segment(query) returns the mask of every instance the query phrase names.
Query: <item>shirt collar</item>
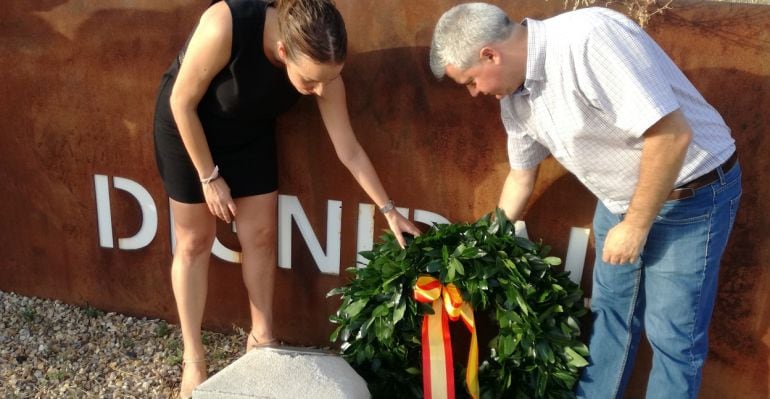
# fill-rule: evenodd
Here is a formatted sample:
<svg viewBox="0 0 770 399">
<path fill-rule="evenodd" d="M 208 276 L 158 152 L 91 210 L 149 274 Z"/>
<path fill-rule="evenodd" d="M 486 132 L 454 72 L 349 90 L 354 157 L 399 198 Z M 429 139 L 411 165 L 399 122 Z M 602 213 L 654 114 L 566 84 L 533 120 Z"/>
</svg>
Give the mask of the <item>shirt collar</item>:
<svg viewBox="0 0 770 399">
<path fill-rule="evenodd" d="M 545 80 L 544 72 L 546 53 L 546 39 L 544 29 L 544 25 L 542 21 L 527 18 L 522 21 L 522 25 L 527 26 L 527 60 L 525 80 L 523 84 L 513 93 L 514 96 L 519 95 L 526 95 L 530 93 L 537 82 L 541 82 Z"/>
</svg>

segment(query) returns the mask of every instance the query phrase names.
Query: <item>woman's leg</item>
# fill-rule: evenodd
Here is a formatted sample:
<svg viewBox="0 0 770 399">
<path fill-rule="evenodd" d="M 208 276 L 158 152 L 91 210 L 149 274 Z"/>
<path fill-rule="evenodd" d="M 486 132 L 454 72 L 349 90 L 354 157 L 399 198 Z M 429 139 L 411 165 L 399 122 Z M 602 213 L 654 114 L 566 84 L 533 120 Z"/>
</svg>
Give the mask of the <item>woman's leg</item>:
<svg viewBox="0 0 770 399">
<path fill-rule="evenodd" d="M 189 397 L 193 389 L 207 378 L 204 348 L 201 337 L 201 325 L 206 300 L 208 269 L 211 250 L 216 231 L 216 222 L 205 204 L 185 204 L 170 199 L 176 242 L 172 266 L 172 285 L 180 321 L 184 347 L 183 358 L 186 363 L 183 372 L 180 393 L 181 398 Z"/>
<path fill-rule="evenodd" d="M 248 292 L 252 325 L 248 340 L 247 349 L 261 343 L 267 343 L 274 339 L 272 306 L 273 306 L 274 281 L 276 265 L 277 235 L 277 191 L 267 194 L 245 197 L 236 199 L 237 212 L 236 219 L 238 236 L 242 251 L 242 270 L 244 282 Z"/>
</svg>

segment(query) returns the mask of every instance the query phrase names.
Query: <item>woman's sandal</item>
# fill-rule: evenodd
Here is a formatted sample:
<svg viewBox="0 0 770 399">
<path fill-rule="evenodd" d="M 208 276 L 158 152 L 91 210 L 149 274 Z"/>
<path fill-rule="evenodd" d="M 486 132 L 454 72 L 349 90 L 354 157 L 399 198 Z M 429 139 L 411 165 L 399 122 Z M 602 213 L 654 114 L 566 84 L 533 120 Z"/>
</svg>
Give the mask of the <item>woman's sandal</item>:
<svg viewBox="0 0 770 399">
<path fill-rule="evenodd" d="M 206 363 L 206 359 L 202 359 L 188 360 L 183 359 L 182 364 L 182 373 L 184 373 L 184 369 L 185 369 L 187 365 L 193 364 L 197 364 Z M 179 398 L 184 399 L 188 399 L 192 398 L 192 391 L 188 394 L 183 394 L 181 390 L 181 387 L 180 385 Z M 181 381 L 180 384 L 181 385 Z"/>
<path fill-rule="evenodd" d="M 274 347 L 280 344 L 277 338 L 271 338 L 267 340 L 260 342 L 251 332 L 249 335 L 250 339 L 247 338 L 247 346 L 246 351 L 247 353 L 254 349 L 268 347 Z M 255 344 L 249 344 L 252 338 Z"/>
</svg>

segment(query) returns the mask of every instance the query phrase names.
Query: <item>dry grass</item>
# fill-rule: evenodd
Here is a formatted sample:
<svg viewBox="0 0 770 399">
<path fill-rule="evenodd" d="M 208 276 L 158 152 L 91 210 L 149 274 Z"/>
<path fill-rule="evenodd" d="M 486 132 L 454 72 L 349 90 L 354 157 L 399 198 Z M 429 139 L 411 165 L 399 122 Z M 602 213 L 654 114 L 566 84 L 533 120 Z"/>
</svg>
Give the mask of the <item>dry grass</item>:
<svg viewBox="0 0 770 399">
<path fill-rule="evenodd" d="M 613 1 L 591 0 L 564 0 L 564 5 L 565 9 L 575 9 L 599 4 L 606 6 L 615 5 L 620 7 L 628 15 L 633 18 L 644 28 L 653 16 L 661 14 L 666 10 L 671 8 L 674 4 L 674 0 L 617 0 Z M 711 0 L 715 2 L 742 3 L 749 4 L 763 4 L 770 5 L 770 0 Z"/>
</svg>

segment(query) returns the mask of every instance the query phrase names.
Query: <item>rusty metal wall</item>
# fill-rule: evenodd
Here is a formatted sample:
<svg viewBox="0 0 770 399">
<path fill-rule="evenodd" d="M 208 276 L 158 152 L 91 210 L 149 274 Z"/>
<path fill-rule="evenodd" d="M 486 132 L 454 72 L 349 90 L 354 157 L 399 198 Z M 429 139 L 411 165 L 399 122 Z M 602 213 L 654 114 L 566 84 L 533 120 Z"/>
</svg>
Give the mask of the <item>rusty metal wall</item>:
<svg viewBox="0 0 770 399">
<path fill-rule="evenodd" d="M 7 0 L 0 21 L 0 213 L 0 289 L 137 315 L 176 320 L 169 275 L 171 254 L 168 205 L 156 172 L 152 147 L 151 124 L 156 89 L 163 72 L 209 0 Z M 432 26 L 443 11 L 459 1 L 445 0 L 336 0 L 348 24 L 351 54 L 344 72 L 353 126 L 391 194 L 400 206 L 438 213 L 453 221 L 473 220 L 494 208 L 507 167 L 504 137 L 494 99 L 471 99 L 463 88 L 434 80 L 426 64 Z M 770 256 L 770 213 L 767 208 L 770 146 L 764 136 L 770 124 L 770 6 L 678 1 L 662 15 L 656 16 L 647 28 L 733 128 L 744 171 L 744 195 L 735 230 L 723 262 L 719 293 L 711 330 L 711 353 L 705 369 L 702 398 L 770 398 L 770 272 L 764 260 Z M 303 99 L 292 112 L 280 119 L 281 194 L 297 198 L 324 247 L 328 200 L 342 201 L 340 275 L 321 273 L 297 228 L 292 232 L 291 269 L 278 270 L 276 304 L 278 334 L 291 343 L 325 345 L 332 327 L 326 320 L 338 304 L 324 293 L 345 281 L 344 268 L 355 264 L 359 204 L 370 202 L 336 158 L 311 99 Z M 566 255 L 570 227 L 589 227 L 595 199 L 554 161 L 546 160 L 525 220 L 531 238 L 542 238 L 560 256 Z M 247 300 L 237 264 L 213 259 L 205 327 L 222 330 L 248 324 Z M 157 228 L 150 242 L 135 250 L 119 250 L 117 238 L 134 236 L 147 213 L 126 190 L 119 189 L 121 179 L 128 179 L 143 187 L 157 211 Z M 511 2 L 495 1 L 517 19 L 527 16 L 541 18 L 563 12 L 563 2 L 532 0 Z M 96 174 L 104 177 L 110 197 L 113 245 L 100 245 Z M 627 397 L 642 397 L 649 363 L 649 348 L 643 346 Z M 234 234 L 222 224 L 218 237 L 225 247 L 238 250 Z M 591 242 L 582 283 L 590 291 Z M 376 217 L 375 236 L 386 226 Z"/>
</svg>

